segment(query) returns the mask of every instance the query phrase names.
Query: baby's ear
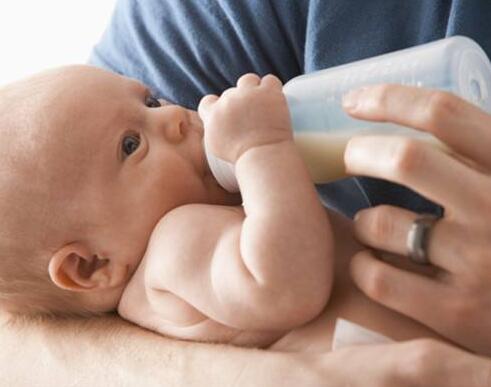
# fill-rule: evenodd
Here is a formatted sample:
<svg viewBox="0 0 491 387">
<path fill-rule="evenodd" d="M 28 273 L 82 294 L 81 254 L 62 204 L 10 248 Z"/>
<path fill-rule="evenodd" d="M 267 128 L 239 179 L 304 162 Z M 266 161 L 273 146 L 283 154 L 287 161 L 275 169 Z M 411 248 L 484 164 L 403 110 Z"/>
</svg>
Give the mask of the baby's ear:
<svg viewBox="0 0 491 387">
<path fill-rule="evenodd" d="M 99 257 L 90 250 L 85 244 L 78 242 L 73 242 L 61 248 L 53 254 L 50 260 L 48 269 L 51 280 L 59 287 L 67 290 L 80 292 L 107 289 L 122 285 L 127 278 L 127 269 L 111 262 L 107 259 Z"/>
</svg>

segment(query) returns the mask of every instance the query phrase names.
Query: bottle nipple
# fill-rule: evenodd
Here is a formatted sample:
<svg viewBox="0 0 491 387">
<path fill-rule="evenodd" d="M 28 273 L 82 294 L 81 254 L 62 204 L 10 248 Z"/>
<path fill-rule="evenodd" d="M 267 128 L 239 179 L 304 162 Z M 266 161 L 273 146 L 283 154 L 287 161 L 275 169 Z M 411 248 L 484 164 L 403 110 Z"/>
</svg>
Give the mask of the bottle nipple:
<svg viewBox="0 0 491 387">
<path fill-rule="evenodd" d="M 234 164 L 231 163 L 219 158 L 209 151 L 205 141 L 204 143 L 204 148 L 206 157 L 211 171 L 218 183 L 226 190 L 231 193 L 239 192 L 239 186 L 235 174 L 235 169 Z"/>
</svg>

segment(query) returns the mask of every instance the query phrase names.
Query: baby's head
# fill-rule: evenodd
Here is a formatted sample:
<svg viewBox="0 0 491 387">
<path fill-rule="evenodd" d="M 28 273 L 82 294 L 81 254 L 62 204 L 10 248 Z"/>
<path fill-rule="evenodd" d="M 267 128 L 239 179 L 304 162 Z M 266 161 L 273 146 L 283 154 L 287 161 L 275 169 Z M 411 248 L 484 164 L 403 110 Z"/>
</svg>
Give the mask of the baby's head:
<svg viewBox="0 0 491 387">
<path fill-rule="evenodd" d="M 151 233 L 158 220 L 170 210 L 186 203 L 208 203 L 220 201 L 223 194 L 209 174 L 202 148 L 203 129 L 197 114 L 181 107 L 161 103 L 139 82 L 89 66 L 71 66 L 48 71 L 0 89 L 0 214 L 2 221 L 0 232 L 0 306 L 13 313 L 87 314 L 111 310 L 116 306 L 123 289 L 144 254 Z"/>
</svg>

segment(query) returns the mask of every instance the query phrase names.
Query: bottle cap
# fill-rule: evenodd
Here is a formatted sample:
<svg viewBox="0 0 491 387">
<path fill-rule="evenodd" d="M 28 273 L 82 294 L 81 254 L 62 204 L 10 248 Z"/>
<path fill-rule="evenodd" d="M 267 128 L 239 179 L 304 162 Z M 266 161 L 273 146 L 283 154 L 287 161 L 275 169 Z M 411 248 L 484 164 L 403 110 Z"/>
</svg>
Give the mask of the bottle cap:
<svg viewBox="0 0 491 387">
<path fill-rule="evenodd" d="M 459 45 L 459 50 L 454 50 L 459 54 L 455 64 L 456 82 L 456 88 L 455 92 L 463 98 L 476 105 L 487 112 L 491 112 L 491 64 L 486 54 L 478 44 L 469 38 L 459 36 L 452 39 Z"/>
</svg>

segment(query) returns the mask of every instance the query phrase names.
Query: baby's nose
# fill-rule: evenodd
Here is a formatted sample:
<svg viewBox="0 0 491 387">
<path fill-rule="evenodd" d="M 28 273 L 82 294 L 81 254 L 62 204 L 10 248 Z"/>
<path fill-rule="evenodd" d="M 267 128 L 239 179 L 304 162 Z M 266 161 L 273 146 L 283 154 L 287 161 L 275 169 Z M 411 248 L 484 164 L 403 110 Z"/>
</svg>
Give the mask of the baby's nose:
<svg viewBox="0 0 491 387">
<path fill-rule="evenodd" d="M 173 105 L 169 105 L 158 108 L 159 112 L 158 111 L 159 116 L 155 128 L 162 136 L 162 133 L 168 142 L 177 143 L 185 139 L 187 128 L 189 126 L 188 117 L 185 109 L 179 106 Z"/>
</svg>

